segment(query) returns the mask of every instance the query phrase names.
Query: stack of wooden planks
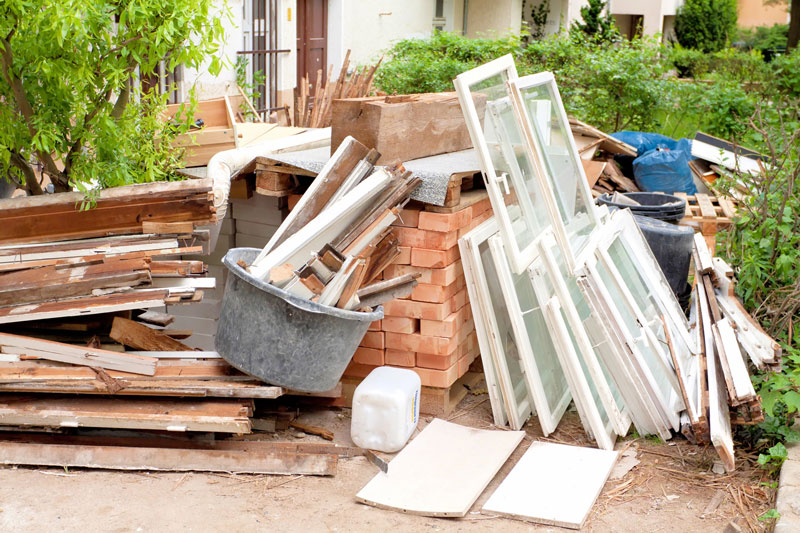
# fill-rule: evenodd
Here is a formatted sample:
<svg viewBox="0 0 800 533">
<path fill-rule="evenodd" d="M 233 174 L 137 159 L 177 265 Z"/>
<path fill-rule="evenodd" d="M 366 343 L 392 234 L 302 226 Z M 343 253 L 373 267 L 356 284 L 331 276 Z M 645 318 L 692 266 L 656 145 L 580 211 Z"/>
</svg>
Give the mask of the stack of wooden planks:
<svg viewBox="0 0 800 533">
<path fill-rule="evenodd" d="M 351 50 L 347 50 L 338 78 L 334 81 L 330 80 L 334 65 L 329 66 L 327 79 L 323 82 L 322 68 L 317 71 L 315 83 L 311 84 L 307 74 L 301 81 L 300 86 L 296 90 L 293 127 L 325 128 L 331 125 L 332 102 L 339 99 L 364 97 L 370 92 L 376 71 L 383 59 L 370 67 L 355 68 L 352 74 L 348 77 Z"/>
<path fill-rule="evenodd" d="M 377 155 L 351 137 L 341 144 L 310 187 L 251 265 L 244 265 L 253 276 L 266 280 L 289 293 L 325 305 L 350 310 L 371 309 L 393 299 L 409 295 L 417 284 L 415 275 L 402 275 L 389 280 L 379 280 L 384 270 L 400 253 L 397 240 L 390 226 L 398 217 L 413 190 L 422 182 L 419 178 L 412 178 L 400 163 L 384 168 L 373 168 Z"/>
<path fill-rule="evenodd" d="M 0 324 L 154 307 L 202 300 L 202 288 L 213 288 L 204 277 L 206 269 L 202 262 L 175 259 L 178 255 L 202 253 L 207 247 L 209 232 L 198 227 L 216 222 L 210 180 L 188 180 L 177 182 L 134 185 L 102 191 L 92 205 L 84 205 L 85 199 L 81 193 L 71 193 L 0 200 L 0 223 L 4 228 L 0 243 Z"/>
<path fill-rule="evenodd" d="M 782 349 L 745 310 L 734 293 L 735 281 L 733 270 L 720 258 L 712 256 L 701 234 L 696 234 L 694 251 L 695 279 L 691 324 L 700 349 L 698 355 L 692 362 L 692 368 L 680 369 L 678 374 L 687 407 L 687 416 L 682 425 L 682 431 L 699 442 L 713 443 L 727 469 L 733 469 L 734 455 L 731 426 L 737 424 L 756 424 L 764 420 L 760 398 L 754 390 L 748 369 L 748 361 L 761 370 L 781 370 Z M 697 390 L 697 398 L 691 397 L 691 389 Z M 689 380 L 697 383 L 690 386 Z"/>
</svg>

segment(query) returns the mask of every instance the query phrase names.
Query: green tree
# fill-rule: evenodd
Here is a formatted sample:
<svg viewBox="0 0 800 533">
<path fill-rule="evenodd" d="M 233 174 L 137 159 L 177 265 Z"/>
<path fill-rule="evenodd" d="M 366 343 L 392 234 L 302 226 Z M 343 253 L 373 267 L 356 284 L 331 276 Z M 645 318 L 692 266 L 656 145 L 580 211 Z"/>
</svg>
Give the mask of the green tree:
<svg viewBox="0 0 800 533">
<path fill-rule="evenodd" d="M 575 34 L 582 35 L 594 41 L 613 41 L 619 39 L 619 33 L 616 27 L 614 19 L 607 7 L 607 2 L 603 0 L 589 0 L 588 5 L 580 8 L 581 20 L 573 22 L 571 29 L 571 34 Z"/>
<path fill-rule="evenodd" d="M 716 52 L 727 46 L 731 37 L 735 34 L 737 23 L 737 0 L 686 0 L 676 15 L 675 26 L 677 40 L 683 47 L 695 49 L 705 52 Z"/>
<path fill-rule="evenodd" d="M 141 181 L 151 181 L 166 178 L 176 160 L 169 141 L 181 127 L 159 120 L 166 99 L 153 94 L 142 95 L 135 80 L 154 75 L 162 59 L 170 71 L 180 64 L 196 68 L 206 64 L 211 73 L 219 73 L 221 58 L 215 56 L 223 31 L 221 16 L 210 0 L 4 0 L 0 5 L 0 178 L 7 177 L 33 194 L 42 192 L 32 168 L 39 163 L 57 192 L 75 187 L 81 190 Z"/>
</svg>

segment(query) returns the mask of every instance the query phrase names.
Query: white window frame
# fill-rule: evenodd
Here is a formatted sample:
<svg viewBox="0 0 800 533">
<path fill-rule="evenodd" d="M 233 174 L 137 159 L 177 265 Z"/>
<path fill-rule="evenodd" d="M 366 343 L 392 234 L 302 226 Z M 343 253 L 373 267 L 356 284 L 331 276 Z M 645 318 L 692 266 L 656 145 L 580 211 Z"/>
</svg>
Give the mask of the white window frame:
<svg viewBox="0 0 800 533">
<path fill-rule="evenodd" d="M 483 170 L 484 179 L 495 216 L 498 220 L 500 232 L 509 255 L 509 259 L 514 273 L 521 274 L 533 260 L 536 255 L 535 242 L 529 243 L 524 249 L 520 249 L 513 232 L 511 218 L 505 205 L 503 192 L 500 188 L 500 183 L 505 183 L 509 179 L 516 181 L 516 176 L 498 176 L 492 161 L 488 146 L 481 125 L 481 119 L 478 115 L 472 97 L 470 86 L 502 74 L 506 75 L 506 81 L 514 80 L 518 77 L 513 57 L 509 54 L 461 74 L 455 79 L 454 83 L 469 133 Z M 515 182 L 515 190 L 524 190 Z M 508 162 L 514 164 L 513 160 Z"/>
<path fill-rule="evenodd" d="M 509 309 L 515 336 L 520 350 L 521 365 L 524 371 L 529 393 L 534 403 L 536 411 L 544 436 L 550 435 L 556 429 L 572 398 L 569 387 L 567 383 L 560 397 L 553 402 L 554 406 L 551 410 L 551 402 L 547 396 L 536 356 L 536 351 L 531 341 L 523 315 L 537 309 L 523 310 L 518 297 L 514 281 L 502 240 L 499 236 L 495 235 L 488 240 L 507 307 Z M 564 373 L 563 367 L 557 359 L 558 371 Z M 544 313 L 542 303 L 537 299 L 538 308 Z M 526 273 L 521 275 L 527 278 Z"/>
<path fill-rule="evenodd" d="M 629 415 L 618 406 L 606 377 L 603 372 L 591 341 L 568 289 L 551 248 L 556 245 L 556 239 L 549 231 L 537 241 L 539 252 L 543 262 L 543 268 L 547 273 L 576 342 L 581 353 L 575 356 L 580 356 L 587 368 L 612 425 L 617 434 L 626 435 L 631 422 Z M 578 366 L 576 371 L 580 371 L 582 367 Z M 531 274 L 532 283 L 534 278 Z"/>
<path fill-rule="evenodd" d="M 577 267 L 589 251 L 589 244 L 595 238 L 600 226 L 600 217 L 596 209 L 573 135 L 569 126 L 569 122 L 554 76 L 551 72 L 541 72 L 520 78 L 510 79 L 507 83 L 517 118 L 521 125 L 528 151 L 539 179 L 539 185 L 545 193 L 544 197 L 549 213 L 554 234 L 564 256 L 569 273 L 574 274 Z M 557 119 L 565 128 L 569 154 L 578 170 L 577 182 L 579 190 L 587 206 L 587 213 L 593 224 L 592 234 L 587 238 L 587 242 L 577 255 L 573 253 L 556 199 L 554 177 L 549 174 L 543 159 L 544 149 L 539 144 L 525 106 L 522 94 L 523 90 L 542 85 L 547 85 L 555 97 L 552 102 L 558 114 Z"/>
<path fill-rule="evenodd" d="M 520 384 L 512 381 L 507 363 L 506 354 L 500 341 L 499 328 L 495 317 L 482 260 L 480 254 L 480 246 L 498 232 L 497 221 L 493 217 L 459 239 L 459 246 L 466 276 L 471 305 L 473 309 L 475 327 L 478 332 L 482 361 L 490 359 L 494 383 L 490 385 L 490 389 L 498 387 L 510 428 L 519 431 L 533 413 L 535 407 L 528 392 L 524 401 L 517 403 L 515 391 Z M 476 306 L 479 311 L 474 313 Z M 487 383 L 490 378 L 487 373 Z M 527 392 L 527 382 L 524 386 Z M 496 422 L 499 417 L 495 414 Z"/>
</svg>

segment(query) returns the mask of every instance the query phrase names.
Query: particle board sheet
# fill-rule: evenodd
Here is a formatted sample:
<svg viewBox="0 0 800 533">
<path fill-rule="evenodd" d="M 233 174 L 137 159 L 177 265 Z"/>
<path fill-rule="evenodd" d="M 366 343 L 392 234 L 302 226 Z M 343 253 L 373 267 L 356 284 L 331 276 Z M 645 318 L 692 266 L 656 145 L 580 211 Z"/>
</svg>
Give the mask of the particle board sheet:
<svg viewBox="0 0 800 533">
<path fill-rule="evenodd" d="M 521 441 L 524 435 L 522 431 L 496 431 L 475 429 L 447 422 L 440 419 L 435 419 L 390 462 L 388 473 L 380 472 L 355 496 L 358 501 L 378 507 L 426 516 L 447 517 L 463 517 Z"/>
<path fill-rule="evenodd" d="M 4 395 L 0 400 L 0 425 L 34 426 L 39 427 L 95 427 L 179 431 L 195 431 L 241 433 L 249 433 L 251 429 L 249 417 L 252 411 L 250 402 L 246 400 L 198 399 L 191 400 L 173 399 L 157 399 L 58 397 L 14 395 Z"/>
<path fill-rule="evenodd" d="M 511 471 L 483 506 L 482 512 L 502 515 L 538 523 L 576 529 L 582 528 L 618 457 L 619 452 L 541 442 L 533 442 Z"/>
</svg>

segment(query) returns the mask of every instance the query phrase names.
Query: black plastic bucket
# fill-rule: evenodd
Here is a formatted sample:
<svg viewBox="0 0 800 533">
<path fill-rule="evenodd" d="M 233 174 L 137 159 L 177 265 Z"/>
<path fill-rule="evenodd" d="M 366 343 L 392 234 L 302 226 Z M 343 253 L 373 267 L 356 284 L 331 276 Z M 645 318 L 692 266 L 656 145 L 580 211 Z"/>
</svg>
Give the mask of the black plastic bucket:
<svg viewBox="0 0 800 533">
<path fill-rule="evenodd" d="M 235 248 L 228 251 L 223 260 L 230 273 L 226 284 L 215 343 L 216 351 L 234 367 L 268 383 L 304 392 L 324 392 L 336 386 L 371 323 L 384 317 L 382 307 L 368 313 L 352 311 L 326 306 L 295 296 L 251 275 L 237 264 L 240 260 L 249 265 L 262 250 L 253 248 Z"/>
<path fill-rule="evenodd" d="M 694 228 L 672 224 L 656 219 L 639 215 L 635 215 L 636 222 L 649 245 L 670 286 L 684 309 L 688 308 L 689 298 L 691 294 L 691 286 L 687 283 L 692 254 L 694 236 Z"/>
<path fill-rule="evenodd" d="M 686 203 L 683 199 L 673 195 L 642 192 L 636 193 L 625 193 L 624 196 L 639 203 L 641 205 L 631 205 L 614 202 L 611 194 L 603 194 L 597 198 L 597 203 L 607 205 L 611 208 L 630 209 L 634 215 L 641 215 L 669 222 L 677 222 L 682 219 L 685 213 Z"/>
</svg>

